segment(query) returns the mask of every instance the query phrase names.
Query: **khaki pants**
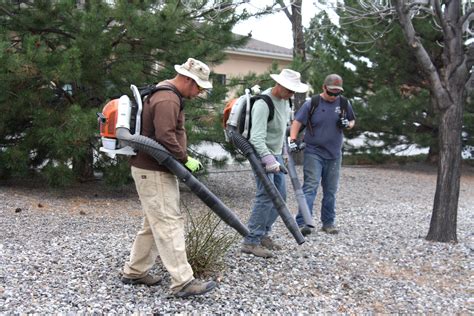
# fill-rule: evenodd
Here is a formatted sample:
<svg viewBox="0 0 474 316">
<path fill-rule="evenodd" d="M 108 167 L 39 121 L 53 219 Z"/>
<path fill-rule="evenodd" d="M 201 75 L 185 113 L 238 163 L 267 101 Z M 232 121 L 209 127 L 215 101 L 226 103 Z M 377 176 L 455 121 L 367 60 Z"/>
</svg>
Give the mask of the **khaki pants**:
<svg viewBox="0 0 474 316">
<path fill-rule="evenodd" d="M 174 292 L 178 291 L 188 283 L 194 279 L 192 269 L 187 260 L 185 245 L 184 219 L 179 207 L 179 187 L 177 178 L 173 175 L 165 172 L 153 171 L 132 167 L 132 174 L 142 206 L 144 217 L 142 229 L 138 232 L 132 247 L 129 261 L 124 266 L 124 276 L 130 278 L 137 278 L 144 277 L 153 266 L 158 255 L 159 255 L 163 264 L 171 276 L 171 290 Z"/>
</svg>

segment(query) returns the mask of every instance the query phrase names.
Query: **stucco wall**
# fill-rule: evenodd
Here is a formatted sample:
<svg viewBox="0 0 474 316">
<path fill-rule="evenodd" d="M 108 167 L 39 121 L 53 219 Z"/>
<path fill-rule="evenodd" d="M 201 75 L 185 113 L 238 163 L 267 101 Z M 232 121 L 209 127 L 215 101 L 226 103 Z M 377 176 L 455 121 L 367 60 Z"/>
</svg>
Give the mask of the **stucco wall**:
<svg viewBox="0 0 474 316">
<path fill-rule="evenodd" d="M 251 72 L 258 74 L 262 74 L 270 68 L 273 61 L 273 59 L 269 58 L 265 58 L 254 56 L 244 56 L 231 53 L 227 53 L 227 58 L 222 64 L 213 66 L 212 69 L 215 73 L 220 74 L 225 74 L 229 78 L 246 75 Z M 285 67 L 289 65 L 290 61 L 281 60 L 277 60 L 280 69 Z"/>
</svg>

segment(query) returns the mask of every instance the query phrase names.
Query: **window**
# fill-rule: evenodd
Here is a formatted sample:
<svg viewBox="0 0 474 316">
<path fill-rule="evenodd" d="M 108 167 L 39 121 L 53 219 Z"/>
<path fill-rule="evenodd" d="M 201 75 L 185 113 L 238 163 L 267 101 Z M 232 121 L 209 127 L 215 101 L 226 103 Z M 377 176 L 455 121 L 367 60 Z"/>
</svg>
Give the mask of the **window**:
<svg viewBox="0 0 474 316">
<path fill-rule="evenodd" d="M 226 85 L 226 75 L 224 74 L 215 74 L 215 77 L 214 82 L 221 85 Z"/>
</svg>

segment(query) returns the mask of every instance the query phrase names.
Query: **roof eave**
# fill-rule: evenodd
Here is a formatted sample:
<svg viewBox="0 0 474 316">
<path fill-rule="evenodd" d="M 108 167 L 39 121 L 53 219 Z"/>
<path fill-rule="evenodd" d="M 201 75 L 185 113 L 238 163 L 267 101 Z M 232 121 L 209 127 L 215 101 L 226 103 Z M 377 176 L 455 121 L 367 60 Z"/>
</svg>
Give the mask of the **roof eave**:
<svg viewBox="0 0 474 316">
<path fill-rule="evenodd" d="M 237 54 L 245 56 L 260 57 L 267 57 L 280 60 L 291 61 L 293 60 L 293 56 L 292 56 L 285 54 L 269 52 L 258 51 L 249 49 L 235 48 L 232 48 L 224 50 L 225 53 L 230 53 Z"/>
</svg>

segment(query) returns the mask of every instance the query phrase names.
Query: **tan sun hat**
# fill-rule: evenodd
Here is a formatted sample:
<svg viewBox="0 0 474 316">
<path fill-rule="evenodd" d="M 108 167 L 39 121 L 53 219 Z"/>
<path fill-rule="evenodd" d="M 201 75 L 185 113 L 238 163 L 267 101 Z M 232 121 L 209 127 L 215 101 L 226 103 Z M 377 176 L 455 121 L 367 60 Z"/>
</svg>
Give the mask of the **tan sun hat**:
<svg viewBox="0 0 474 316">
<path fill-rule="evenodd" d="M 212 84 L 209 80 L 210 69 L 207 65 L 200 61 L 193 58 L 189 58 L 184 64 L 180 65 L 175 65 L 174 67 L 176 71 L 180 74 L 192 78 L 201 88 L 208 89 L 212 88 Z"/>
<path fill-rule="evenodd" d="M 300 73 L 290 69 L 283 69 L 280 74 L 270 74 L 271 78 L 281 85 L 289 90 L 299 93 L 303 93 L 308 91 L 308 86 L 300 81 L 301 77 Z"/>
<path fill-rule="evenodd" d="M 332 90 L 339 90 L 344 91 L 343 86 L 342 88 L 343 82 L 342 77 L 336 74 L 331 74 L 327 76 L 324 81 L 324 85 L 329 89 Z"/>
</svg>

